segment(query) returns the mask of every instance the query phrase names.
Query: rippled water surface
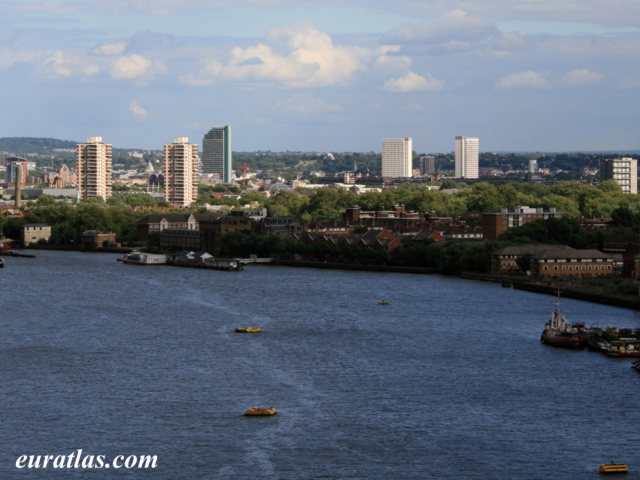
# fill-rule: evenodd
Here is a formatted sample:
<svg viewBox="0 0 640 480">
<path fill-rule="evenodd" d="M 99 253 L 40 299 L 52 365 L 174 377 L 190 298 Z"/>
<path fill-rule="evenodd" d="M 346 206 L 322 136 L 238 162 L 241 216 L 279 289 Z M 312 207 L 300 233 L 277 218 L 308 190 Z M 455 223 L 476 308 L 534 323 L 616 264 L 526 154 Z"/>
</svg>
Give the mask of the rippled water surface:
<svg viewBox="0 0 640 480">
<path fill-rule="evenodd" d="M 1 311 L 0 359 L 2 428 L 0 438 L 0 478 L 281 479 L 551 479 L 599 478 L 597 464 L 613 460 L 629 464 L 630 478 L 640 476 L 640 375 L 630 368 L 630 360 L 614 360 L 593 352 L 561 350 L 541 345 L 538 338 L 555 299 L 551 297 L 441 276 L 331 271 L 260 266 L 233 273 L 171 267 L 137 267 L 116 262 L 117 255 L 39 252 L 36 259 L 9 258 L 0 273 Z M 22 454 L 68 454 L 78 449 L 92 455 L 158 455 L 156 470 L 16 470 L 15 461 Z M 562 306 L 570 321 L 640 328 L 640 313 L 566 299 Z M 252 405 L 277 407 L 275 417 L 247 418 L 241 414 Z M 234 334 L 236 326 L 261 326 L 261 334 Z"/>
</svg>

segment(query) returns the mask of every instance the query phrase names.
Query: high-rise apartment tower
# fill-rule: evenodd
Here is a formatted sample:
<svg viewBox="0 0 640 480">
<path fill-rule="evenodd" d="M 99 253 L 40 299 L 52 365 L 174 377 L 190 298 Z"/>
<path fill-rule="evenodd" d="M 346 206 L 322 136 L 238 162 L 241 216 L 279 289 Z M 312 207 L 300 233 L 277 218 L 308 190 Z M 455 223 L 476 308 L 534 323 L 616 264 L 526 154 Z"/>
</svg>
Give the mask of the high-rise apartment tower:
<svg viewBox="0 0 640 480">
<path fill-rule="evenodd" d="M 611 179 L 615 180 L 621 187 L 624 193 L 638 194 L 637 185 L 637 159 L 626 157 L 625 158 L 609 159 L 603 159 L 600 163 L 600 180 L 603 181 Z"/>
<path fill-rule="evenodd" d="M 190 144 L 188 137 L 179 137 L 174 140 L 173 144 L 165 144 L 163 149 L 164 155 L 164 199 L 173 206 L 182 207 L 188 206 L 197 199 L 198 191 L 198 177 L 197 168 L 199 155 L 197 144 Z"/>
<path fill-rule="evenodd" d="M 202 173 L 207 174 L 218 173 L 223 182 L 227 183 L 231 181 L 232 163 L 232 132 L 231 125 L 214 127 L 203 137 Z"/>
<path fill-rule="evenodd" d="M 427 175 L 435 173 L 435 156 L 431 155 L 424 155 L 420 157 L 420 175 Z"/>
<path fill-rule="evenodd" d="M 95 197 L 102 197 L 105 201 L 110 198 L 112 191 L 112 145 L 103 143 L 101 137 L 90 137 L 87 142 L 76 146 L 77 162 L 76 167 L 79 198 L 84 199 Z"/>
<path fill-rule="evenodd" d="M 455 178 L 468 178 L 473 179 L 479 177 L 478 169 L 479 165 L 479 139 L 476 137 L 455 136 Z"/>
<path fill-rule="evenodd" d="M 412 176 L 412 138 L 388 138 L 382 140 L 382 177 L 395 178 L 401 177 L 403 178 Z"/>
</svg>

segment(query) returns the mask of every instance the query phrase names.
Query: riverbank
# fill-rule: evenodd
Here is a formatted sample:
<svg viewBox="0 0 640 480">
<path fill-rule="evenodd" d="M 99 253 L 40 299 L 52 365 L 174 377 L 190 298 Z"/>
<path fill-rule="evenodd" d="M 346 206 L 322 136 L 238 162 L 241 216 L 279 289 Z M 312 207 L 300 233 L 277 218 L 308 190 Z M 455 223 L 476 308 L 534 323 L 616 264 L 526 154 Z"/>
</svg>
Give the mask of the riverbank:
<svg viewBox="0 0 640 480">
<path fill-rule="evenodd" d="M 467 272 L 460 274 L 460 278 L 467 279 L 502 283 L 506 287 L 511 287 L 515 289 L 557 296 L 559 291 L 562 298 L 568 298 L 631 309 L 640 310 L 640 296 L 634 295 L 614 295 L 604 294 L 588 287 L 559 283 L 543 283 L 523 277 L 516 277 L 486 274 L 482 274 Z"/>
<path fill-rule="evenodd" d="M 273 265 L 295 267 L 348 270 L 357 271 L 390 272 L 401 273 L 434 274 L 442 273 L 438 269 L 434 268 L 422 267 L 393 266 L 381 265 L 373 265 L 347 264 L 335 262 L 322 262 L 307 260 L 286 260 L 274 258 L 268 265 Z"/>
<path fill-rule="evenodd" d="M 424 274 L 438 274 L 458 276 L 463 279 L 493 282 L 503 284 L 503 286 L 537 293 L 541 293 L 556 296 L 559 290 L 562 297 L 631 309 L 640 310 L 640 296 L 634 295 L 608 295 L 586 287 L 579 287 L 574 285 L 558 283 L 541 283 L 526 277 L 517 277 L 501 275 L 466 272 L 442 272 L 437 268 L 376 265 L 345 264 L 334 262 L 321 262 L 306 260 L 287 260 L 274 258 L 270 265 L 311 268 L 382 272 Z"/>
</svg>

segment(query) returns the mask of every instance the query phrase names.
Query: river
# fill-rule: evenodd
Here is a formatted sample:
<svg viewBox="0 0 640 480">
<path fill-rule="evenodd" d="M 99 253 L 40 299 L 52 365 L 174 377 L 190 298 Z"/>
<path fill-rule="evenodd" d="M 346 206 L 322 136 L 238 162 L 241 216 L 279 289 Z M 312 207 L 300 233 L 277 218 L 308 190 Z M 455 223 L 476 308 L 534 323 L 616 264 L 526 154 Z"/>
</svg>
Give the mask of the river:
<svg viewBox="0 0 640 480">
<path fill-rule="evenodd" d="M 596 479 L 598 464 L 613 461 L 627 463 L 632 474 L 639 475 L 640 375 L 630 368 L 630 360 L 615 360 L 594 352 L 565 350 L 542 345 L 538 338 L 556 299 L 492 284 L 435 275 L 336 271 L 252 265 L 237 273 L 175 267 L 143 267 L 118 263 L 118 255 L 38 251 L 36 259 L 9 257 L 0 273 L 2 334 L 0 340 L 2 431 L 0 438 L 0 478 L 253 479 Z M 84 455 L 157 455 L 157 468 L 132 470 L 66 468 L 39 470 L 15 467 L 21 455 L 67 455 L 80 449 Z M 639 312 L 567 299 L 561 305 L 569 320 L 602 326 L 640 327 Z M 251 419 L 242 413 L 251 406 L 276 406 L 278 415 Z M 235 334 L 236 326 L 261 326 L 262 334 Z"/>
</svg>

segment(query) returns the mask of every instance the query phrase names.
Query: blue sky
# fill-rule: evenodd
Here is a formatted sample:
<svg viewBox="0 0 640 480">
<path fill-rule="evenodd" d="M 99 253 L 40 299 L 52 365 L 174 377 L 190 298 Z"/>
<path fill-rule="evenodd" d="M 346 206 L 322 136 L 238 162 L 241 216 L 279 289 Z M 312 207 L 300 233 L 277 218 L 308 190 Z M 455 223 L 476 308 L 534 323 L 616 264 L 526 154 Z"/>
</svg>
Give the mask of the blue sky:
<svg viewBox="0 0 640 480">
<path fill-rule="evenodd" d="M 640 148 L 638 111 L 640 95 L 640 2 L 636 0 L 351 0 L 0 0 L 0 136 L 43 136 L 78 141 L 97 135 L 118 148 L 158 149 L 182 135 L 199 144 L 210 126 L 232 124 L 234 151 L 380 151 L 382 138 L 412 136 L 417 152 L 452 152 L 455 135 L 479 136 L 481 151 L 633 150 Z"/>
</svg>

